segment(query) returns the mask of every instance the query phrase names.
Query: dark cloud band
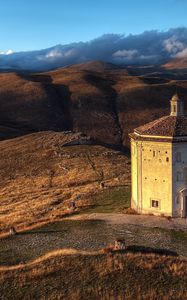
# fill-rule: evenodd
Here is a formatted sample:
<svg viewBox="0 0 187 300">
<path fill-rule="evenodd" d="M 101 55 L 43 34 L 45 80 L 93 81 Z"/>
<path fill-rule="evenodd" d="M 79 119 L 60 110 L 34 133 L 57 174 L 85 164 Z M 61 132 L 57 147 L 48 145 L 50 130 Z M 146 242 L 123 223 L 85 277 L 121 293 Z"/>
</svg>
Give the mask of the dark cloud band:
<svg viewBox="0 0 187 300">
<path fill-rule="evenodd" d="M 106 34 L 98 38 L 88 42 L 73 43 L 68 45 L 59 45 L 45 50 L 37 51 L 15 53 L 8 55 L 0 54 L 0 69 L 6 68 L 34 70 L 45 70 L 65 66 L 72 64 L 79 63 L 91 60 L 101 60 L 119 64 L 127 65 L 130 64 L 139 65 L 158 64 L 167 62 L 170 58 L 177 57 L 181 58 L 187 56 L 187 28 L 175 28 L 166 32 L 148 31 L 138 35 L 131 35 L 127 36 L 115 34 Z"/>
</svg>

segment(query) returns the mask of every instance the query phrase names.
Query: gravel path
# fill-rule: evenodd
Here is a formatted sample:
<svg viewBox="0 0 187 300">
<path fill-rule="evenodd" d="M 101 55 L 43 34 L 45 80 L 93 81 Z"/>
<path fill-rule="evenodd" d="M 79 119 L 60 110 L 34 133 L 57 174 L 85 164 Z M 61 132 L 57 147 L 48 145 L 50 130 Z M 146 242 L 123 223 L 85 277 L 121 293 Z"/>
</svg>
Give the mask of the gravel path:
<svg viewBox="0 0 187 300">
<path fill-rule="evenodd" d="M 9 265 L 27 262 L 32 260 L 45 254 L 58 249 L 73 249 L 93 251 L 101 249 L 114 242 L 116 238 L 120 238 L 125 239 L 127 245 L 133 245 L 147 247 L 154 249 L 164 249 L 172 251 L 181 256 L 187 257 L 187 241 L 186 220 L 173 220 L 169 221 L 164 218 L 145 216 L 137 216 L 117 214 L 100 214 L 96 214 L 72 216 L 59 222 L 47 224 L 39 228 L 24 232 L 14 236 L 10 236 L 1 240 L 0 247 L 0 265 Z"/>
<path fill-rule="evenodd" d="M 110 213 L 95 213 L 91 214 L 88 214 L 74 215 L 71 217 L 69 217 L 69 219 L 80 220 L 99 220 L 107 222 L 109 224 L 124 225 L 122 224 L 135 225 L 149 227 L 155 228 L 155 227 L 159 228 L 170 229 L 182 230 L 186 231 L 187 229 L 187 218 L 170 218 L 154 216 L 144 215 L 130 215 L 126 214 Z"/>
</svg>

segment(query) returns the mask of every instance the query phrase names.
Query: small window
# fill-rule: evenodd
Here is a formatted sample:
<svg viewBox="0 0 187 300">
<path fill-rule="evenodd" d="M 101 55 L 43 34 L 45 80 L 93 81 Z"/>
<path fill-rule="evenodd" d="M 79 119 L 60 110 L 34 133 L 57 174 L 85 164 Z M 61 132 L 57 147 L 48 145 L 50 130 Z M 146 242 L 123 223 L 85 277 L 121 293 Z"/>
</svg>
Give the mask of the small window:
<svg viewBox="0 0 187 300">
<path fill-rule="evenodd" d="M 181 162 L 181 154 L 182 153 L 178 152 L 176 154 L 176 162 Z"/>
<path fill-rule="evenodd" d="M 156 155 L 156 152 L 154 150 L 153 152 L 153 157 L 157 156 Z"/>
<path fill-rule="evenodd" d="M 173 108 L 173 112 L 176 112 L 176 106 L 174 104 Z"/>
<path fill-rule="evenodd" d="M 166 161 L 167 162 L 169 162 L 169 158 L 167 156 Z"/>
<path fill-rule="evenodd" d="M 159 208 L 159 201 L 157 200 L 151 200 L 151 207 L 154 208 Z"/>
</svg>

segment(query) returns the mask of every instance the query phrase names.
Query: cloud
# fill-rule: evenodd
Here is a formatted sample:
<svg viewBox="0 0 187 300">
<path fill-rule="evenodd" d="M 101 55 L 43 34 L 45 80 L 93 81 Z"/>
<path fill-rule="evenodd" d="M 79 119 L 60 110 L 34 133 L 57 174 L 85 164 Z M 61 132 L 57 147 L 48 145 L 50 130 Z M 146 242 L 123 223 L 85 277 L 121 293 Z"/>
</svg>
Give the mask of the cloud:
<svg viewBox="0 0 187 300">
<path fill-rule="evenodd" d="M 180 41 L 178 40 L 177 36 L 174 35 L 168 39 L 166 39 L 163 43 L 164 46 L 166 50 L 167 51 L 173 55 L 176 55 L 178 52 L 183 50 L 184 48 L 184 44 Z"/>
<path fill-rule="evenodd" d="M 153 31 L 146 31 L 141 34 L 133 35 L 106 34 L 93 40 L 86 42 L 82 42 L 65 45 L 57 45 L 48 49 L 26 52 L 14 53 L 10 55 L 2 55 L 0 61 L 0 68 L 13 68 L 45 71 L 46 70 L 92 60 L 101 60 L 119 64 L 127 65 L 131 64 L 136 65 L 162 64 L 174 57 L 182 57 L 186 56 L 187 42 L 187 28 L 179 28 L 171 29 L 165 32 Z"/>
<path fill-rule="evenodd" d="M 42 60 L 52 59 L 67 58 L 74 57 L 76 54 L 77 53 L 75 49 L 70 49 L 66 51 L 62 51 L 61 49 L 55 48 L 51 50 L 44 55 L 39 56 L 39 57 L 40 60 L 44 59 Z"/>
<path fill-rule="evenodd" d="M 55 49 L 53 50 L 48 52 L 45 56 L 45 58 L 57 58 L 62 57 L 62 53 L 59 51 Z"/>
<path fill-rule="evenodd" d="M 175 57 L 180 58 L 185 58 L 186 57 L 187 59 L 187 48 L 183 49 L 180 53 L 179 51 L 175 56 Z"/>
<path fill-rule="evenodd" d="M 10 49 L 11 50 L 5 51 L 0 51 L 0 55 L 9 55 L 14 53 L 14 51 Z"/>
<path fill-rule="evenodd" d="M 132 60 L 133 58 L 138 56 L 138 50 L 134 49 L 130 50 L 123 49 L 125 50 L 120 50 L 116 51 L 113 55 L 113 57 L 121 58 L 125 58 L 127 60 Z"/>
</svg>

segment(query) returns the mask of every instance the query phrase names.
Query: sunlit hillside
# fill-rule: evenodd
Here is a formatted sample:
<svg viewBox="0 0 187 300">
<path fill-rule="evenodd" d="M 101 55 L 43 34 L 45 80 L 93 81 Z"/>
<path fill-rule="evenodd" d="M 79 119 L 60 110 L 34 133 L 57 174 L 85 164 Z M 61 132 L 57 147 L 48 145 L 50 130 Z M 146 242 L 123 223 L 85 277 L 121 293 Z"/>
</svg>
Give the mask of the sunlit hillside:
<svg viewBox="0 0 187 300">
<path fill-rule="evenodd" d="M 82 207 L 91 205 L 93 196 L 102 193 L 100 185 L 102 181 L 106 189 L 129 185 L 130 181 L 130 167 L 129 156 L 117 151 L 97 145 L 86 145 L 64 146 L 70 143 L 79 143 L 84 136 L 80 134 L 66 133 L 40 132 L 23 137 L 0 142 L 0 150 L 1 154 L 0 161 L 0 204 L 0 229 L 2 233 L 8 233 L 10 227 L 15 226 L 21 229 L 31 226 L 37 226 L 41 222 L 48 223 L 62 218 L 69 210 L 72 201 L 76 201 L 78 207 Z"/>
<path fill-rule="evenodd" d="M 14 73 L 5 73 L 0 74 L 0 138 L 4 139 L 38 131 L 53 130 L 58 131 L 69 130 L 80 131 L 106 144 L 129 146 L 128 134 L 134 127 L 159 117 L 169 112 L 169 100 L 176 91 L 176 85 L 180 95 L 186 102 L 186 97 L 187 81 L 180 81 L 169 79 L 155 76 L 154 74 L 143 76 L 132 76 L 133 71 L 120 68 L 114 65 L 100 62 L 92 62 L 59 69 L 46 73 L 31 75 L 23 73 L 18 74 Z"/>
<path fill-rule="evenodd" d="M 187 295 L 187 261 L 173 257 L 162 256 L 153 254 L 128 253 L 101 254 L 103 253 L 69 250 L 60 250 L 48 254 L 31 262 L 11 267 L 0 267 L 1 276 L 0 277 L 0 289 L 1 297 L 8 299 L 68 299 L 74 299 L 78 300 L 85 299 L 103 299 L 112 300 L 117 299 L 121 300 L 128 299 L 150 299 L 154 300 L 159 299 L 186 299 Z"/>
</svg>

